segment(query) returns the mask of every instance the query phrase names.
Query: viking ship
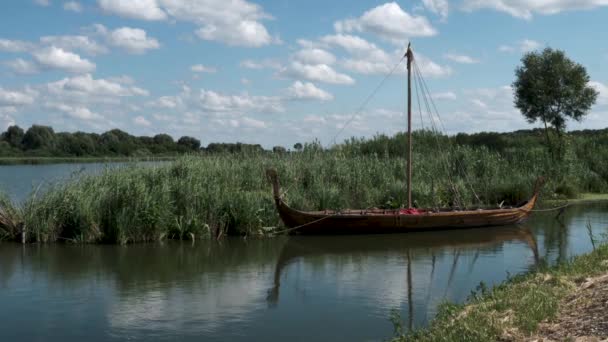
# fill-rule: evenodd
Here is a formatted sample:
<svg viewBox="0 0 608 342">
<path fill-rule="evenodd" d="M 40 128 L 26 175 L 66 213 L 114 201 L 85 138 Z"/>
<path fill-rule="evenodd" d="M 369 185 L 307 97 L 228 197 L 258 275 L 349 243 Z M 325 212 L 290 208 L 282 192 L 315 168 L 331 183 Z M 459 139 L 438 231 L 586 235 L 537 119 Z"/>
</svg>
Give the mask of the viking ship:
<svg viewBox="0 0 608 342">
<path fill-rule="evenodd" d="M 449 208 L 414 208 L 412 204 L 412 108 L 411 75 L 414 56 L 410 45 L 404 56 L 407 60 L 407 108 L 408 116 L 407 193 L 407 208 L 397 209 L 349 209 L 337 211 L 332 210 L 314 211 L 303 211 L 292 208 L 284 202 L 281 196 L 279 180 L 276 170 L 272 169 L 267 170 L 267 175 L 272 185 L 275 204 L 278 212 L 284 224 L 293 232 L 304 234 L 339 234 L 398 233 L 419 230 L 468 228 L 519 224 L 526 220 L 531 213 L 537 201 L 541 187 L 544 182 L 542 177 L 538 178 L 531 198 L 517 206 L 501 206 L 494 208 L 459 209 Z"/>
</svg>

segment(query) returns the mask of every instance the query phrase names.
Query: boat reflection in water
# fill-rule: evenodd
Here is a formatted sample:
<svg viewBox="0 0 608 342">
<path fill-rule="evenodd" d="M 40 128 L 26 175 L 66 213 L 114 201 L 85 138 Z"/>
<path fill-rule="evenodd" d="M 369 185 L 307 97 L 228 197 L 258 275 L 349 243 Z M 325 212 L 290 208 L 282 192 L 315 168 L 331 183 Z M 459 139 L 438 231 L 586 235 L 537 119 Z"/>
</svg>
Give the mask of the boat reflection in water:
<svg viewBox="0 0 608 342">
<path fill-rule="evenodd" d="M 522 243 L 532 252 L 535 264 L 538 264 L 539 254 L 535 237 L 527 226 L 520 226 L 488 227 L 464 230 L 451 230 L 439 232 L 426 232 L 390 235 L 322 236 L 292 236 L 285 244 L 277 261 L 274 273 L 273 287 L 268 291 L 267 301 L 270 307 L 278 306 L 282 278 L 292 264 L 317 258 L 328 258 L 335 259 L 346 258 L 357 259 L 380 258 L 398 255 L 403 258 L 405 275 L 399 275 L 406 278 L 407 294 L 408 312 L 408 324 L 411 330 L 414 317 L 413 284 L 413 273 L 417 276 L 423 276 L 427 291 L 426 302 L 428 303 L 432 289 L 440 285 L 435 283 L 439 277 L 445 283 L 445 276 L 437 276 L 435 268 L 438 257 L 451 253 L 451 258 L 444 297 L 451 285 L 461 254 L 472 255 L 468 267 L 468 272 L 472 272 L 480 255 L 493 253 L 507 243 Z M 428 272 L 413 272 L 412 262 L 420 261 L 430 265 Z M 376 279 L 380 282 L 385 279 Z"/>
</svg>

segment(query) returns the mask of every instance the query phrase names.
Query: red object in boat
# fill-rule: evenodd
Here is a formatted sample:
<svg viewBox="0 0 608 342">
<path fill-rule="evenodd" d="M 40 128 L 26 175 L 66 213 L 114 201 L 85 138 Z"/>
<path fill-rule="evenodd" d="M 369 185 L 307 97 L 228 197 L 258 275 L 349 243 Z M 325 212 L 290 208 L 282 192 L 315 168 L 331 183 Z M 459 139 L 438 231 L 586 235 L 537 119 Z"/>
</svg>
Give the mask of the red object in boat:
<svg viewBox="0 0 608 342">
<path fill-rule="evenodd" d="M 399 211 L 399 215 L 420 215 L 424 213 L 423 211 L 414 208 L 411 208 L 407 209 L 400 209 Z"/>
</svg>

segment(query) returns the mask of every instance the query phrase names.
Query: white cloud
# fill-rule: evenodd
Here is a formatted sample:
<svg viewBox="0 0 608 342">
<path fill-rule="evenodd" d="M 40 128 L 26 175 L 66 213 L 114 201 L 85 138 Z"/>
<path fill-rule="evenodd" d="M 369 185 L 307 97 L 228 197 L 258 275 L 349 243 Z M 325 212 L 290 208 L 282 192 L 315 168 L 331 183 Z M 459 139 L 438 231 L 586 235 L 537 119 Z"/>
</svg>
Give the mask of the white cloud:
<svg viewBox="0 0 608 342">
<path fill-rule="evenodd" d="M 193 105 L 209 112 L 226 112 L 235 114 L 247 112 L 283 112 L 284 109 L 281 103 L 281 99 L 277 97 L 257 96 L 252 96 L 247 94 L 235 95 L 227 95 L 209 90 L 201 89 L 200 92 L 193 97 Z"/>
<path fill-rule="evenodd" d="M 449 4 L 447 0 L 422 0 L 424 7 L 433 13 L 439 15 L 442 19 L 446 19 L 448 15 L 449 9 Z"/>
<path fill-rule="evenodd" d="M 306 48 L 301 50 L 294 54 L 293 59 L 301 62 L 305 64 L 325 64 L 329 65 L 333 64 L 336 60 L 335 56 L 329 52 L 322 49 L 316 48 Z"/>
<path fill-rule="evenodd" d="M 44 36 L 40 38 L 40 44 L 48 46 L 54 46 L 69 51 L 81 51 L 90 55 L 96 55 L 103 54 L 108 52 L 107 48 L 86 36 L 80 35 L 66 35 L 64 36 Z"/>
<path fill-rule="evenodd" d="M 98 0 L 100 7 L 107 12 L 130 18 L 146 20 L 164 20 L 171 18 L 177 21 L 193 22 L 199 28 L 194 32 L 200 39 L 220 42 L 228 45 L 252 47 L 258 47 L 274 43 L 279 43 L 280 39 L 271 36 L 261 21 L 272 18 L 266 14 L 260 6 L 245 0 L 222 1 L 218 0 L 132 0 L 128 1 L 118 0 Z"/>
<path fill-rule="evenodd" d="M 151 126 L 151 122 L 146 119 L 146 118 L 142 116 L 138 116 L 134 118 L 133 119 L 133 123 L 139 126 L 142 126 L 147 127 Z"/>
<path fill-rule="evenodd" d="M 565 11 L 591 9 L 602 6 L 608 6 L 608 1 L 604 0 L 580 0 L 576 1 L 566 0 L 535 0 L 531 1 L 511 0 L 493 0 L 489 1 L 483 0 L 465 0 L 463 4 L 463 9 L 467 11 L 473 11 L 481 9 L 492 9 L 497 11 L 504 12 L 516 17 L 530 20 L 535 13 L 543 15 L 550 15 L 559 13 Z"/>
<path fill-rule="evenodd" d="M 98 0 L 99 6 L 106 12 L 129 18 L 135 19 L 148 20 L 148 21 L 163 20 L 167 19 L 167 15 L 160 7 L 156 0 L 131 0 L 127 1 L 121 0 Z"/>
<path fill-rule="evenodd" d="M 12 107 L 0 107 L 0 129 L 5 130 L 10 126 L 15 125 L 15 120 L 12 114 L 16 112 L 16 108 Z"/>
<path fill-rule="evenodd" d="M 247 86 L 251 84 L 252 83 L 251 80 L 250 80 L 246 78 L 241 78 L 241 84 Z"/>
<path fill-rule="evenodd" d="M 540 48 L 542 44 L 534 40 L 524 39 L 512 45 L 502 45 L 497 49 L 501 52 L 505 52 L 510 53 L 517 51 L 524 53 L 536 50 Z"/>
<path fill-rule="evenodd" d="M 9 52 L 24 52 L 30 50 L 33 46 L 31 43 L 23 41 L 15 40 L 0 39 L 0 51 Z"/>
<path fill-rule="evenodd" d="M 448 53 L 444 55 L 444 59 L 445 58 L 454 62 L 464 64 L 474 64 L 479 63 L 479 60 L 466 55 L 450 53 Z"/>
<path fill-rule="evenodd" d="M 33 103 L 36 95 L 34 92 L 28 90 L 24 91 L 6 90 L 0 87 L 0 106 L 19 106 L 28 105 Z"/>
<path fill-rule="evenodd" d="M 267 124 L 263 121 L 255 119 L 248 117 L 243 117 L 240 121 L 240 122 L 243 126 L 247 128 L 262 129 L 267 128 Z"/>
<path fill-rule="evenodd" d="M 452 74 L 452 69 L 448 66 L 439 65 L 423 55 L 419 54 L 415 56 L 416 63 L 420 69 L 421 72 L 424 77 L 437 78 L 446 77 Z"/>
<path fill-rule="evenodd" d="M 141 96 L 147 96 L 149 91 L 133 86 L 129 86 L 116 82 L 104 79 L 95 79 L 89 74 L 67 78 L 54 82 L 48 83 L 47 86 L 48 91 L 53 94 L 79 98 L 83 100 L 92 100 L 101 97 L 118 97 Z"/>
<path fill-rule="evenodd" d="M 79 55 L 54 46 L 53 46 L 33 52 L 34 59 L 43 67 L 51 69 L 58 69 L 73 73 L 86 73 L 94 71 L 96 67 L 95 64 L 86 59 L 81 58 Z"/>
<path fill-rule="evenodd" d="M 110 32 L 107 38 L 109 44 L 123 49 L 130 53 L 136 54 L 140 54 L 144 53 L 148 50 L 154 49 L 158 49 L 160 46 L 159 42 L 154 38 L 148 37 L 146 31 L 137 28 L 123 27 Z"/>
<path fill-rule="evenodd" d="M 233 46 L 259 47 L 270 44 L 274 41 L 264 26 L 260 22 L 248 20 L 244 20 L 234 24 L 237 25 L 229 28 L 224 25 L 208 24 L 203 27 L 196 30 L 195 33 L 198 37 L 204 40 L 217 41 Z"/>
<path fill-rule="evenodd" d="M 401 57 L 401 52 L 390 55 L 375 45 L 360 37 L 351 35 L 337 34 L 324 36 L 320 39 L 321 43 L 331 46 L 339 47 L 347 51 L 351 55 L 340 63 L 347 70 L 362 74 L 379 74 L 383 75 L 389 73 L 394 66 Z"/>
<path fill-rule="evenodd" d="M 456 94 L 453 92 L 450 91 L 446 92 L 436 93 L 432 94 L 432 98 L 438 100 L 456 100 L 457 98 Z"/>
<path fill-rule="evenodd" d="M 34 0 L 34 3 L 40 6 L 46 7 L 51 5 L 50 0 Z"/>
<path fill-rule="evenodd" d="M 83 9 L 81 4 L 79 2 L 73 1 L 67 1 L 69 2 L 65 2 L 63 5 L 64 10 L 76 12 L 82 12 Z"/>
<path fill-rule="evenodd" d="M 332 94 L 315 86 L 313 83 L 307 82 L 295 81 L 287 90 L 288 97 L 292 99 L 305 100 L 313 100 L 328 101 L 334 98 Z"/>
<path fill-rule="evenodd" d="M 270 59 L 266 59 L 261 61 L 255 61 L 247 59 L 240 62 L 240 66 L 244 68 L 251 69 L 259 70 L 264 69 L 274 69 L 278 70 L 282 68 L 282 65 L 278 61 Z"/>
<path fill-rule="evenodd" d="M 592 87 L 600 94 L 598 94 L 597 103 L 599 105 L 608 105 L 608 85 L 595 81 L 590 81 L 589 84 Z"/>
<path fill-rule="evenodd" d="M 305 79 L 311 81 L 315 81 L 333 84 L 337 84 L 350 85 L 355 83 L 355 80 L 346 74 L 342 74 L 334 70 L 331 66 L 324 64 L 311 65 L 293 61 L 288 67 L 280 71 L 279 75 L 300 79 Z"/>
<path fill-rule="evenodd" d="M 195 33 L 201 39 L 221 42 L 230 45 L 250 47 L 258 47 L 280 41 L 271 36 L 261 21 L 272 18 L 258 5 L 245 0 L 234 0 L 230 1 L 212 0 L 159 0 L 166 12 L 178 20 L 192 22 L 200 27 Z"/>
<path fill-rule="evenodd" d="M 402 10 L 400 6 L 395 2 L 390 2 L 376 7 L 365 12 L 361 17 L 354 19 L 349 19 L 338 21 L 333 25 L 338 33 L 349 32 L 370 32 L 375 34 L 384 39 L 399 45 L 403 45 L 409 38 L 435 36 L 437 32 L 425 17 L 412 15 Z"/>
<path fill-rule="evenodd" d="M 100 120 L 104 119 L 103 116 L 93 112 L 89 109 L 83 106 L 72 106 L 62 103 L 47 103 L 46 106 L 48 108 L 57 110 L 66 113 L 69 117 L 77 119 L 86 121 L 91 120 Z"/>
<path fill-rule="evenodd" d="M 201 64 L 197 64 L 192 66 L 191 67 L 191 71 L 199 73 L 213 73 L 217 72 L 217 68 L 205 66 Z"/>
<path fill-rule="evenodd" d="M 15 73 L 25 75 L 31 74 L 35 74 L 39 72 L 38 66 L 34 62 L 24 60 L 18 57 L 17 59 L 10 61 L 5 62 L 4 64 L 11 68 Z"/>
</svg>

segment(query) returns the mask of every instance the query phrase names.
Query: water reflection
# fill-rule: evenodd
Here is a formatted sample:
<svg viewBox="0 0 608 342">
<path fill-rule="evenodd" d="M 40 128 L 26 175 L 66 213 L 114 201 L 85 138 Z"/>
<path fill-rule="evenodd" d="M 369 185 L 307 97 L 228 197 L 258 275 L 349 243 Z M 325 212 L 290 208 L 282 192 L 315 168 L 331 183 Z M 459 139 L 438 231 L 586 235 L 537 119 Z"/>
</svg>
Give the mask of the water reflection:
<svg viewBox="0 0 608 342">
<path fill-rule="evenodd" d="M 535 214 L 525 227 L 503 227 L 394 235 L 313 237 L 309 236 L 258 240 L 228 239 L 220 242 L 210 241 L 123 246 L 30 245 L 0 244 L 0 321 L 5 323 L 0 331 L 0 340 L 124 340 L 243 340 L 381 340 L 391 334 L 392 328 L 388 318 L 392 309 L 398 309 L 407 326 L 416 327 L 426 324 L 435 314 L 437 305 L 445 300 L 462 302 L 481 281 L 491 286 L 505 280 L 507 273 L 516 274 L 532 269 L 540 261 L 552 264 L 592 249 L 586 225 L 591 222 L 593 233 L 599 237 L 608 225 L 608 203 L 571 207 L 557 222 L 554 214 Z"/>
<path fill-rule="evenodd" d="M 384 282 L 390 286 L 384 288 L 369 287 L 369 291 L 379 291 L 377 298 L 381 307 L 388 307 L 404 302 L 408 305 L 407 315 L 410 328 L 413 324 L 414 318 L 414 274 L 417 281 L 427 282 L 423 287 L 424 293 L 416 293 L 416 301 L 424 298 L 425 306 L 430 302 L 433 289 L 441 286 L 434 277 L 438 256 L 444 261 L 451 260 L 444 291 L 442 297 L 449 297 L 447 292 L 451 287 L 458 267 L 466 267 L 468 275 L 472 274 L 480 255 L 491 255 L 501 250 L 506 243 L 518 242 L 527 246 L 537 263 L 539 254 L 535 237 L 527 226 L 510 226 L 506 227 L 471 229 L 462 231 L 425 232 L 397 235 L 374 235 L 345 237 L 341 236 L 331 236 L 317 237 L 313 236 L 291 237 L 286 243 L 281 252 L 274 271 L 274 284 L 268 292 L 267 301 L 272 308 L 278 305 L 280 296 L 281 278 L 290 265 L 300 260 L 313 263 L 321 261 L 339 264 L 345 259 L 352 262 L 356 260 L 363 265 L 357 269 L 365 273 L 376 266 L 369 262 L 377 257 L 381 259 L 393 259 L 405 266 L 404 274 L 400 274 L 398 269 L 393 269 L 391 274 L 384 275 Z M 472 256 L 470 263 L 466 266 L 459 262 L 462 254 Z M 420 270 L 412 271 L 414 266 L 420 266 Z M 425 310 L 423 314 L 425 319 L 429 312 Z M 348 270 L 348 272 L 355 272 L 358 270 Z M 397 279 L 386 280 L 396 276 Z"/>
</svg>

